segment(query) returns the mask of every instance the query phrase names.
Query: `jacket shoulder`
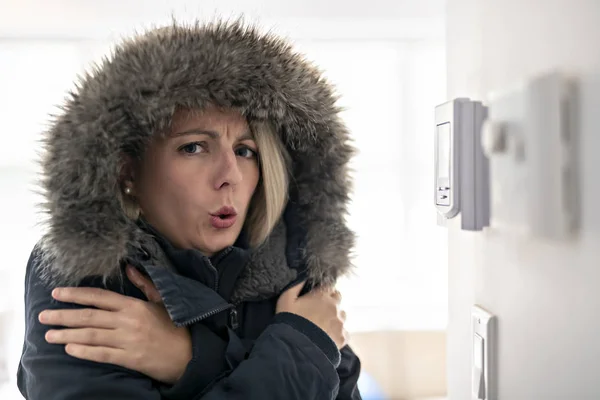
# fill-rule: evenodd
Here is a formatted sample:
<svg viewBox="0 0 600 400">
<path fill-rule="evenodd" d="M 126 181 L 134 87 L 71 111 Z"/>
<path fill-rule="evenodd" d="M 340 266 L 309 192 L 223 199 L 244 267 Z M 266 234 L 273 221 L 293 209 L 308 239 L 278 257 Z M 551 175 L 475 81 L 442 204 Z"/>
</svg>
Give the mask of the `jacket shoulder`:
<svg viewBox="0 0 600 400">
<path fill-rule="evenodd" d="M 25 283 L 25 339 L 18 371 L 18 387 L 25 398 L 30 400 L 45 399 L 60 399 L 65 400 L 85 398 L 110 398 L 152 399 L 160 400 L 160 396 L 149 378 L 137 372 L 113 365 L 96 363 L 75 358 L 66 353 L 63 345 L 51 344 L 45 340 L 45 334 L 50 329 L 61 328 L 40 324 L 38 317 L 40 312 L 47 309 L 74 309 L 83 307 L 78 305 L 59 302 L 53 299 L 51 295 L 53 285 L 42 278 L 39 262 L 41 249 L 36 245 L 31 254 L 27 265 Z M 82 282 L 82 285 L 101 287 L 102 279 L 90 278 L 89 282 Z"/>
<path fill-rule="evenodd" d="M 51 295 L 52 289 L 62 286 L 61 282 L 57 282 L 53 277 L 50 272 L 53 268 L 51 264 L 55 262 L 48 256 L 47 251 L 43 249 L 40 241 L 34 247 L 30 254 L 26 268 L 25 281 L 25 298 L 34 297 L 46 295 L 50 296 L 48 300 L 52 300 Z M 120 268 L 120 273 L 117 277 L 108 278 L 101 276 L 88 276 L 79 281 L 75 286 L 80 287 L 92 287 L 104 289 L 145 300 L 143 293 L 136 288 L 125 276 L 124 268 Z"/>
</svg>

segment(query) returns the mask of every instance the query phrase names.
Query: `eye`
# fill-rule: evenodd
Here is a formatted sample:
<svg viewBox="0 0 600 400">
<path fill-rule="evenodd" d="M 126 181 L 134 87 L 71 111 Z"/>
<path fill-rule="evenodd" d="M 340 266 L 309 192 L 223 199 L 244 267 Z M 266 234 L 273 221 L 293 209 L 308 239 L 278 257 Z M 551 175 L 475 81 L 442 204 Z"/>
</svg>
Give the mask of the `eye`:
<svg viewBox="0 0 600 400">
<path fill-rule="evenodd" d="M 236 155 L 245 158 L 254 158 L 257 156 L 257 152 L 247 146 L 240 146 L 242 147 L 238 147 L 235 151 Z"/>
<path fill-rule="evenodd" d="M 196 154 L 201 153 L 206 151 L 205 148 L 205 143 L 203 142 L 192 142 L 194 143 L 189 143 L 179 148 L 179 151 L 184 153 L 187 154 Z"/>
</svg>

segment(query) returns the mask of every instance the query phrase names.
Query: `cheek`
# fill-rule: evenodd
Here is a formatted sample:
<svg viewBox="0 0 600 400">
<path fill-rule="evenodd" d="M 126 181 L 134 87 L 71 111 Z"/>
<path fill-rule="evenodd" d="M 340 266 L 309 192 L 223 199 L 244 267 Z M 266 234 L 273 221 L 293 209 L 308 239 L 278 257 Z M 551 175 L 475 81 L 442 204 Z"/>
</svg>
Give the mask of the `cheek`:
<svg viewBox="0 0 600 400">
<path fill-rule="evenodd" d="M 260 176 L 260 172 L 258 166 L 254 162 L 248 169 L 245 174 L 245 184 L 246 182 L 245 192 L 247 197 L 248 204 L 253 195 L 257 187 Z"/>
<path fill-rule="evenodd" d="M 161 192 L 169 182 L 170 171 L 168 169 L 168 163 L 161 162 L 160 158 L 156 158 L 151 162 L 144 163 L 144 168 L 140 178 L 141 192 L 146 195 L 152 195 L 151 197 Z"/>
<path fill-rule="evenodd" d="M 146 204 L 149 209 L 148 211 L 162 213 L 161 209 L 166 205 L 170 205 L 180 197 L 186 197 L 186 186 L 187 179 L 185 175 L 185 170 L 181 170 L 175 161 L 156 153 L 153 157 L 149 158 L 143 165 L 143 170 L 140 176 L 140 202 L 142 205 Z"/>
</svg>

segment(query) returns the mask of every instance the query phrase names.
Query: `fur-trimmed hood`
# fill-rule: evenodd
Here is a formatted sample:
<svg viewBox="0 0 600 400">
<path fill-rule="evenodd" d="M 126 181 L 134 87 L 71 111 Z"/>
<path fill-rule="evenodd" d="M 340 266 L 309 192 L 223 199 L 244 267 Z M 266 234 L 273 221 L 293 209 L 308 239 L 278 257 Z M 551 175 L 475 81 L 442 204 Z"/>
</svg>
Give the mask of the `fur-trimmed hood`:
<svg viewBox="0 0 600 400">
<path fill-rule="evenodd" d="M 290 200 L 296 210 L 294 218 L 304 233 L 301 251 L 311 279 L 317 283 L 330 283 L 350 268 L 350 252 L 355 238 L 344 222 L 350 186 L 347 164 L 353 152 L 347 131 L 339 117 L 334 92 L 319 71 L 281 39 L 238 22 L 217 24 L 173 25 L 137 36 L 117 46 L 112 55 L 82 78 L 45 135 L 42 165 L 42 186 L 45 197 L 43 208 L 48 217 L 45 237 L 41 240 L 44 275 L 56 284 L 75 284 L 85 277 L 94 275 L 108 277 L 115 275 L 122 260 L 148 240 L 148 234 L 126 216 L 122 208 L 118 172 L 124 149 L 141 153 L 150 136 L 169 126 L 176 106 L 201 109 L 210 103 L 238 110 L 250 120 L 267 120 L 271 122 L 287 147 L 293 161 Z M 279 226 L 264 246 L 255 250 L 246 275 L 254 275 L 253 281 L 276 278 L 271 261 L 284 251 L 285 241 L 276 235 L 285 235 L 285 226 Z"/>
</svg>

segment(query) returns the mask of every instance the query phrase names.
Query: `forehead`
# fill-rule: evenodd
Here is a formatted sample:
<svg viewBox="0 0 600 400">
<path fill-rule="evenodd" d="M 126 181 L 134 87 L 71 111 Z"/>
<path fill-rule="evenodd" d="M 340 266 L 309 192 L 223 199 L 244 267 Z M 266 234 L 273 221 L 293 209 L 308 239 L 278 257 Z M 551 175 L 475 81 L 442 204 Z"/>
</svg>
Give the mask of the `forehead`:
<svg viewBox="0 0 600 400">
<path fill-rule="evenodd" d="M 226 126 L 230 129 L 248 131 L 248 124 L 245 118 L 240 112 L 229 109 L 222 109 L 214 106 L 210 106 L 202 110 L 188 109 L 177 109 L 173 116 L 171 126 L 171 133 L 175 133 L 178 131 L 188 129 L 208 129 Z"/>
</svg>

